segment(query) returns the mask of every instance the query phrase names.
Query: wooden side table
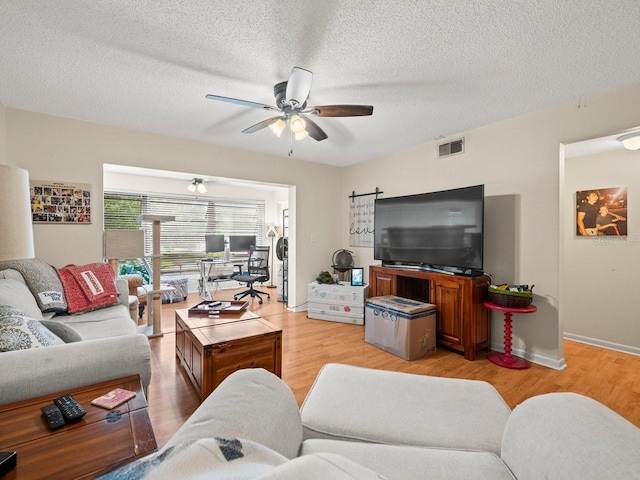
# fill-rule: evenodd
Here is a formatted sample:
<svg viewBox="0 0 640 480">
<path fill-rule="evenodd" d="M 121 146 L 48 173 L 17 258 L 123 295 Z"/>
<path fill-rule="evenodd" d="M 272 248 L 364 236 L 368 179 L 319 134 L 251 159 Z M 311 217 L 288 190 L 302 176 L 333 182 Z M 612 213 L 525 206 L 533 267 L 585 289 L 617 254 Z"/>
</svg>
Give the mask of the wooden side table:
<svg viewBox="0 0 640 480">
<path fill-rule="evenodd" d="M 157 445 L 148 414 L 146 401 L 138 375 L 132 376 L 0 406 L 0 451 L 17 451 L 17 466 L 5 476 L 2 480 L 39 479 L 91 479 L 155 451 Z M 88 412 L 79 420 L 51 432 L 39 408 L 53 403 L 53 399 L 70 393 Z M 136 392 L 136 397 L 110 411 L 90 404 L 91 400 L 115 388 L 124 388 Z"/>
<path fill-rule="evenodd" d="M 513 307 L 505 307 L 487 301 L 483 303 L 487 309 L 504 312 L 505 319 L 504 342 L 504 353 L 496 352 L 490 352 L 487 357 L 492 363 L 506 368 L 515 369 L 525 369 L 530 367 L 530 362 L 522 358 L 512 355 L 512 314 L 524 314 L 537 312 L 537 308 L 533 305 L 519 308 Z"/>
</svg>

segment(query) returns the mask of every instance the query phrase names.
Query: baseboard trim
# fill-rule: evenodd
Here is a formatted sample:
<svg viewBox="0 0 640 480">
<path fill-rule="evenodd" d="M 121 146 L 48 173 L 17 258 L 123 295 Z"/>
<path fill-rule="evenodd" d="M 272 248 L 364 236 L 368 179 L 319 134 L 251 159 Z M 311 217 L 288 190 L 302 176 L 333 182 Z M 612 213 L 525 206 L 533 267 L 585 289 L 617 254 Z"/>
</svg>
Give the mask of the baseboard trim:
<svg viewBox="0 0 640 480">
<path fill-rule="evenodd" d="M 634 355 L 640 356 L 640 348 L 616 343 L 569 333 L 565 333 L 564 336 L 565 339 L 578 342 L 611 350 Z"/>
<path fill-rule="evenodd" d="M 533 363 L 547 367 L 556 370 L 564 370 L 567 366 L 564 357 L 558 360 L 542 355 L 524 351 L 516 348 L 512 348 L 512 354 L 525 359 Z M 504 345 L 501 343 L 492 343 L 491 347 L 491 351 L 504 352 Z"/>
</svg>

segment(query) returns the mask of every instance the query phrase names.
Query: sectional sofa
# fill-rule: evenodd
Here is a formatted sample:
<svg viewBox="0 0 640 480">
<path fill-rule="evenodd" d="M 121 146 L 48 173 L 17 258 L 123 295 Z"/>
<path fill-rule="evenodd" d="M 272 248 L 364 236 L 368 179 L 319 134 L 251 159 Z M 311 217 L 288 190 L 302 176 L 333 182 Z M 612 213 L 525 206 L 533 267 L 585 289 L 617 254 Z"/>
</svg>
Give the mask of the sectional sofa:
<svg viewBox="0 0 640 480">
<path fill-rule="evenodd" d="M 603 405 L 589 398 L 574 393 L 553 393 L 530 398 L 511 411 L 494 388 L 486 382 L 441 378 L 368 369 L 329 363 L 323 367 L 300 410 L 291 391 L 282 380 L 262 369 L 241 370 L 228 377 L 203 403 L 158 453 L 106 475 L 104 479 L 224 478 L 243 479 L 380 479 L 567 480 L 640 479 L 640 429 Z"/>
</svg>

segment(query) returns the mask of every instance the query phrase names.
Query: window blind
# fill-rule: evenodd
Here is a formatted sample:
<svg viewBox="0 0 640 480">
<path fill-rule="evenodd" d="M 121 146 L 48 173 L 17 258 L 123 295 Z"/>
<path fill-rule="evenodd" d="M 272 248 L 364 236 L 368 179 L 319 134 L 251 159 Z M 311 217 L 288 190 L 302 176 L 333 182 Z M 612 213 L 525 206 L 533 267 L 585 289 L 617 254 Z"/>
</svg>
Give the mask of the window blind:
<svg viewBox="0 0 640 480">
<path fill-rule="evenodd" d="M 145 251 L 148 255 L 153 251 L 152 222 L 138 222 L 138 216 L 143 214 L 175 216 L 175 221 L 161 223 L 160 250 L 162 256 L 161 273 L 180 273 L 199 272 L 199 261 L 205 254 L 205 234 L 239 235 L 256 235 L 256 244 L 264 245 L 265 229 L 264 215 L 265 206 L 263 201 L 246 201 L 233 199 L 197 198 L 190 196 L 174 196 L 142 193 L 138 194 L 107 191 L 104 195 L 104 228 L 115 229 L 142 228 L 145 232 Z"/>
</svg>

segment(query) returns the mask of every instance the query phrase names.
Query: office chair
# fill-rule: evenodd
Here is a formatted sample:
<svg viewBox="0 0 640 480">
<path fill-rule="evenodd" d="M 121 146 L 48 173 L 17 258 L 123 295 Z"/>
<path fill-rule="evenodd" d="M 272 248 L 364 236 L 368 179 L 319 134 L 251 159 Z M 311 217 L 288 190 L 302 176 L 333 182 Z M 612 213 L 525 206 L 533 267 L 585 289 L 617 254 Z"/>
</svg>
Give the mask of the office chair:
<svg viewBox="0 0 640 480">
<path fill-rule="evenodd" d="M 270 279 L 269 264 L 270 246 L 251 246 L 249 254 L 247 269 L 247 273 L 237 272 L 230 277 L 238 282 L 247 283 L 249 288 L 246 291 L 235 294 L 233 299 L 238 300 L 248 295 L 258 298 L 261 305 L 263 302 L 261 295 L 266 295 L 269 300 L 271 294 L 253 289 L 254 282 L 264 283 Z"/>
</svg>

